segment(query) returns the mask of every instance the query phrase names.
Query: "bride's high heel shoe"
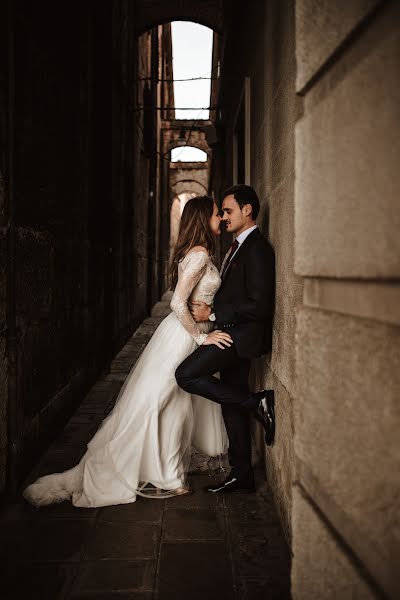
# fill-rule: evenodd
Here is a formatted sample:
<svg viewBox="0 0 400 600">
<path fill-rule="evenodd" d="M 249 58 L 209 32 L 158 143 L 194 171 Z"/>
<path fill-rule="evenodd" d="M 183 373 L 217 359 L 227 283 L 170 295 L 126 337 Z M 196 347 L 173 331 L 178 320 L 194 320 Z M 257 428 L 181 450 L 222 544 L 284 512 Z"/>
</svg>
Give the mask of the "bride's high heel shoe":
<svg viewBox="0 0 400 600">
<path fill-rule="evenodd" d="M 137 489 L 137 495 L 147 498 L 158 499 L 164 499 L 171 498 L 176 496 L 180 496 L 192 494 L 193 490 L 190 488 L 182 486 L 182 487 L 175 489 L 163 489 L 155 487 L 151 484 L 146 483 Z"/>
<path fill-rule="evenodd" d="M 178 496 L 187 495 L 193 494 L 193 490 L 190 488 L 189 488 L 182 487 L 175 490 L 171 490 L 171 492 L 176 492 L 174 493 Z"/>
</svg>

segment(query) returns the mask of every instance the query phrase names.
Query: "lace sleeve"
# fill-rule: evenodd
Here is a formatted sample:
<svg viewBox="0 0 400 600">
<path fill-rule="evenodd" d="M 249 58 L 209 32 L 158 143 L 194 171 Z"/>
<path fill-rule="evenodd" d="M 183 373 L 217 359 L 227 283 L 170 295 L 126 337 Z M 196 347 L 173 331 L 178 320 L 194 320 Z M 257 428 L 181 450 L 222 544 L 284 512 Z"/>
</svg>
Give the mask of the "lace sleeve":
<svg viewBox="0 0 400 600">
<path fill-rule="evenodd" d="M 195 251 L 189 253 L 182 261 L 179 266 L 178 277 L 178 281 L 171 301 L 170 306 L 179 320 L 198 345 L 202 345 L 208 335 L 205 333 L 201 333 L 196 323 L 193 319 L 187 304 L 189 298 L 192 292 L 204 273 L 209 256 L 204 251 Z"/>
</svg>

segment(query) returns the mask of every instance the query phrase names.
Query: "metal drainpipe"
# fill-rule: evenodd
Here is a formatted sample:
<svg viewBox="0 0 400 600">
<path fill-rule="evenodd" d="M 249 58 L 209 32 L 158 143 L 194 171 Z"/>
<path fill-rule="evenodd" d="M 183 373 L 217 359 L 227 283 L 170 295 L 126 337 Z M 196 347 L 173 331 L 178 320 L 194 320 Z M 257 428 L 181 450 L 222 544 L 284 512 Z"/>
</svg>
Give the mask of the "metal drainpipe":
<svg viewBox="0 0 400 600">
<path fill-rule="evenodd" d="M 7 281 L 7 299 L 6 318 L 7 324 L 6 353 L 8 360 L 8 433 L 7 476 L 7 492 L 13 496 L 16 494 L 18 483 L 18 445 L 17 441 L 18 433 L 17 421 L 18 417 L 17 402 L 17 339 L 15 293 L 15 264 L 16 242 L 15 213 L 14 168 L 14 146 L 15 142 L 14 121 L 15 91 L 15 25 L 14 4 L 13 0 L 8 0 L 8 62 L 9 66 L 8 77 L 8 198 Z"/>
</svg>

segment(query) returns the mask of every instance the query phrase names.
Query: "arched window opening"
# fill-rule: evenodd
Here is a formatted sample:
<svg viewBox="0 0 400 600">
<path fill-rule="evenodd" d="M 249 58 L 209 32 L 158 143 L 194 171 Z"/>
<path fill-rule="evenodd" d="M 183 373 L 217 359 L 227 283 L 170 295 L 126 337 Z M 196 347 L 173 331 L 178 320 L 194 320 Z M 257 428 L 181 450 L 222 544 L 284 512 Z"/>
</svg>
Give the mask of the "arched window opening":
<svg viewBox="0 0 400 600">
<path fill-rule="evenodd" d="M 182 147 L 178 147 L 171 150 L 171 162 L 207 162 L 208 156 L 206 152 L 198 148 L 190 146 L 186 146 Z"/>
<path fill-rule="evenodd" d="M 194 22 L 177 21 L 171 23 L 173 63 L 174 82 L 175 114 L 176 119 L 209 119 L 209 112 L 211 84 L 212 62 L 213 30 Z M 185 110 L 190 108 L 195 110 Z"/>
</svg>

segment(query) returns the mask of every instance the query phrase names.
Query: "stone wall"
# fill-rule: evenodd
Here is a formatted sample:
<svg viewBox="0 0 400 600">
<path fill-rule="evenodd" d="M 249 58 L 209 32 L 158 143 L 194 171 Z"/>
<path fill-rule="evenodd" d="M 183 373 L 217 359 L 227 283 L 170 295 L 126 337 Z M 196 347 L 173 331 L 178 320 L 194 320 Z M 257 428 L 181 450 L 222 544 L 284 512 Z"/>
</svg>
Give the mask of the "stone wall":
<svg viewBox="0 0 400 600">
<path fill-rule="evenodd" d="M 171 201 L 180 194 L 194 192 L 198 195 L 207 195 L 208 191 L 209 171 L 209 167 L 207 162 L 203 162 L 199 163 L 195 162 L 176 162 L 174 163 L 170 163 L 170 181 Z"/>
<path fill-rule="evenodd" d="M 4 222 L 9 221 L 7 252 L 2 257 L 1 266 L 9 265 L 1 280 L 9 287 L 9 306 L 6 319 L 6 336 L 16 327 L 17 378 L 8 375 L 16 389 L 16 397 L 12 399 L 14 412 L 9 411 L 7 395 L 1 390 L 1 423 L 8 412 L 9 425 L 14 431 L 13 477 L 21 477 L 69 414 L 109 356 L 108 324 L 105 319 L 107 288 L 107 252 L 109 247 L 105 216 L 109 210 L 110 177 L 99 180 L 95 176 L 110 159 L 110 138 L 99 125 L 110 106 L 110 94 L 105 94 L 101 83 L 106 82 L 111 48 L 111 32 L 107 39 L 106 24 L 109 18 L 106 3 L 100 3 L 94 14 L 86 4 L 71 7 L 63 2 L 55 6 L 44 0 L 34 6 L 22 0 L 12 4 L 12 12 L 4 21 L 12 33 L 12 38 L 2 37 L 2 43 L 8 43 L 3 56 L 8 56 L 9 85 L 0 88 L 14 94 L 14 104 L 6 106 L 2 97 L 2 112 L 13 136 L 13 148 L 9 148 L 7 135 L 1 138 L 2 173 L 5 183 Z M 7 365 L 13 348 L 9 344 L 2 365 Z M 10 268 L 15 268 L 15 287 L 10 278 Z M 11 242 L 10 231 L 15 228 L 15 245 Z M 10 306 L 17 312 L 14 321 Z M 5 465 L 2 460 L 2 478 Z"/>
<path fill-rule="evenodd" d="M 162 125 L 163 117 L 171 119 L 174 114 L 173 110 L 154 110 L 170 102 L 173 106 L 173 90 L 169 89 L 171 84 L 157 82 L 161 72 L 170 79 L 172 75 L 172 50 L 170 25 L 163 25 L 150 30 L 136 38 L 137 58 L 135 68 L 136 108 L 134 126 L 134 155 L 132 163 L 135 181 L 134 194 L 134 207 L 135 253 L 131 260 L 136 264 L 135 291 L 135 305 L 143 316 L 150 311 L 152 307 L 166 289 L 169 251 L 169 212 L 171 203 L 169 185 L 169 157 L 165 149 Z M 162 64 L 168 59 L 168 69 L 163 69 Z"/>
<path fill-rule="evenodd" d="M 0 367 L 0 491 L 4 489 L 6 462 L 10 468 L 12 484 L 18 482 L 53 438 L 98 375 L 137 326 L 163 290 L 160 272 L 153 266 L 168 258 L 168 238 L 154 246 L 156 259 L 151 268 L 142 268 L 148 259 L 149 229 L 153 240 L 161 239 L 159 208 L 162 197 L 159 171 L 155 170 L 154 201 L 149 193 L 146 164 L 140 160 L 135 164 L 136 152 L 140 152 L 136 115 L 137 87 L 137 39 L 134 33 L 134 4 L 127 0 L 72 3 L 43 0 L 33 4 L 25 0 L 10 3 L 12 15 L 1 5 L 1 54 L 9 61 L 1 61 L 0 74 Z M 145 50 L 150 72 L 158 72 L 162 51 L 160 44 L 151 62 L 151 48 Z M 159 132 L 153 140 L 154 160 L 158 165 Z M 10 153 L 8 131 L 12 131 L 14 143 Z M 16 354 L 16 375 L 9 359 Z M 13 432 L 13 439 L 7 440 L 7 428 Z M 6 395 L 15 386 L 15 398 Z M 163 35 L 161 26 L 155 33 L 155 37 Z M 9 104 L 9 89 L 15 100 Z M 11 277 L 15 265 L 15 286 Z M 15 345 L 11 338 L 16 329 Z M 11 239 L 15 227 L 15 244 Z M 135 260 L 142 253 L 143 261 Z M 10 306 L 16 310 L 14 319 Z"/>
<path fill-rule="evenodd" d="M 296 124 L 295 223 L 295 272 L 304 279 L 303 304 L 297 312 L 296 343 L 297 369 L 294 429 L 295 433 L 296 479 L 293 512 L 293 595 L 295 599 L 399 597 L 400 589 L 394 560 L 399 554 L 398 517 L 398 488 L 399 454 L 395 447 L 400 423 L 399 408 L 400 274 L 399 149 L 400 85 L 400 7 L 398 2 L 355 1 L 339 3 L 299 0 L 296 4 L 296 29 L 297 93 L 303 97 L 304 113 Z"/>
<path fill-rule="evenodd" d="M 274 447 L 267 450 L 258 430 L 254 431 L 257 445 L 266 460 L 266 471 L 288 540 L 291 536 L 291 504 L 293 469 L 293 423 L 292 410 L 295 381 L 295 309 L 301 299 L 302 281 L 294 272 L 294 128 L 298 107 L 295 91 L 294 30 L 294 3 L 286 0 L 253 4 L 248 8 L 237 2 L 235 15 L 227 25 L 224 47 L 220 96 L 222 120 L 218 127 L 221 144 L 213 151 L 216 159 L 212 169 L 213 176 L 211 185 L 218 195 L 233 182 L 233 141 L 235 120 L 244 91 L 244 77 L 250 77 L 250 183 L 256 190 L 261 200 L 261 211 L 257 223 L 273 245 L 276 257 L 276 307 L 272 356 L 266 356 L 253 362 L 252 377 L 252 388 L 274 387 L 276 393 L 277 435 Z"/>
<path fill-rule="evenodd" d="M 6 186 L 7 182 L 8 161 L 7 157 L 8 143 L 8 79 L 7 60 L 1 60 L 0 65 L 0 491 L 4 489 L 8 437 L 7 432 L 8 387 L 8 363 L 6 350 L 7 328 L 7 317 L 6 313 L 7 299 L 7 221 L 8 214 Z M 0 7 L 0 55 L 5 58 L 9 56 L 8 41 L 8 19 L 5 2 Z"/>
<path fill-rule="evenodd" d="M 275 446 L 266 450 L 267 474 L 294 554 L 293 598 L 396 597 L 394 558 L 398 552 L 395 475 L 399 458 L 394 446 L 400 418 L 395 399 L 399 392 L 399 220 L 398 133 L 399 111 L 399 5 L 395 2 L 358 1 L 343 3 L 272 0 L 246 8 L 238 2 L 226 23 L 220 96 L 219 146 L 215 149 L 211 186 L 218 193 L 233 182 L 233 142 L 235 121 L 243 94 L 245 76 L 250 80 L 249 142 L 250 172 L 245 175 L 258 192 L 263 206 L 258 224 L 271 239 L 276 255 L 276 308 L 272 356 L 254 361 L 252 384 L 258 389 L 266 385 L 275 388 L 277 429 Z"/>
</svg>

